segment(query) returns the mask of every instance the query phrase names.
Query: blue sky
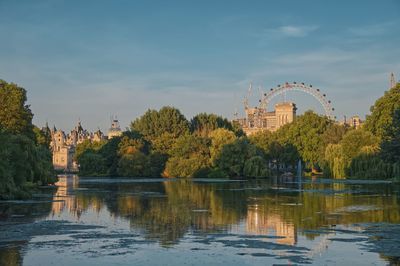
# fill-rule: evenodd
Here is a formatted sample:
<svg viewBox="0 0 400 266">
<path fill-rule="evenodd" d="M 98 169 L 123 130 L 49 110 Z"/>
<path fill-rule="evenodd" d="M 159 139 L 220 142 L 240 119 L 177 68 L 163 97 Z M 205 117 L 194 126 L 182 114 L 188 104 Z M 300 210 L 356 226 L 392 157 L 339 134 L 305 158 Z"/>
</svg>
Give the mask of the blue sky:
<svg viewBox="0 0 400 266">
<path fill-rule="evenodd" d="M 388 88 L 390 71 L 400 76 L 400 1 L 229 1 L 56 1 L 14 1 L 0 0 L 0 78 L 27 88 L 35 124 L 43 125 L 46 121 L 66 130 L 72 129 L 79 117 L 88 129 L 108 129 L 111 114 L 118 115 L 123 128 L 148 109 L 168 105 L 177 106 L 189 119 L 198 112 L 212 112 L 231 118 L 236 109 L 242 113 L 242 101 L 250 81 L 257 87 L 271 88 L 286 81 L 305 82 L 323 90 L 332 101 L 338 118 L 355 114 L 364 116 L 377 98 Z M 309 108 L 321 113 L 322 109 L 311 96 L 293 93 L 286 97 L 296 102 L 301 113 Z M 258 102 L 255 94 L 252 99 L 253 106 Z"/>
</svg>

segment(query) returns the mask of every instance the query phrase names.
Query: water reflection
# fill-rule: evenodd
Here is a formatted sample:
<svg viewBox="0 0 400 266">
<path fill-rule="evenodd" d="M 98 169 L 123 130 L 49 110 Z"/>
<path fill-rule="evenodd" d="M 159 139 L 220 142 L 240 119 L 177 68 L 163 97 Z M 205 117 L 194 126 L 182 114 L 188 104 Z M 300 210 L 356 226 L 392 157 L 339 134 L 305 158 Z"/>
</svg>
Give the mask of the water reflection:
<svg viewBox="0 0 400 266">
<path fill-rule="evenodd" d="M 370 184 L 322 182 L 319 180 L 304 182 L 300 191 L 298 183 L 282 183 L 263 180 L 243 182 L 223 182 L 180 180 L 125 180 L 119 182 L 81 178 L 74 176 L 61 176 L 45 219 L 50 220 L 66 220 L 88 224 L 100 223 L 112 229 L 116 227 L 123 228 L 125 223 L 129 228 L 148 241 L 154 241 L 162 247 L 174 247 L 183 240 L 188 241 L 188 236 L 197 237 L 193 242 L 204 243 L 218 243 L 230 247 L 260 248 L 263 244 L 271 249 L 281 249 L 277 256 L 294 258 L 292 254 L 300 254 L 303 258 L 312 258 L 317 254 L 323 253 L 330 244 L 331 233 L 327 231 L 338 226 L 351 225 L 352 230 L 358 230 L 354 224 L 367 223 L 400 223 L 400 210 L 398 192 L 398 186 L 391 184 Z M 0 259 L 12 257 L 16 250 L 0 248 Z M 30 216 L 24 206 L 11 208 L 14 215 L 23 212 Z M 223 237 L 235 235 L 238 239 L 229 242 Z M 223 238 L 209 240 L 209 236 L 219 236 Z M 291 253 L 289 247 L 302 249 Z M 256 242 L 250 242 L 252 236 L 258 237 Z M 20 265 L 17 255 L 14 265 Z M 395 261 L 396 257 L 381 257 Z M 310 261 L 297 260 L 301 263 Z"/>
<path fill-rule="evenodd" d="M 310 182 L 303 185 L 304 189 L 302 193 L 294 189 L 299 184 L 272 184 L 268 181 L 238 182 L 231 183 L 195 182 L 184 180 L 161 182 L 135 182 L 124 184 L 107 184 L 97 183 L 80 186 L 78 176 L 60 177 L 54 199 L 64 198 L 64 202 L 54 202 L 52 206 L 52 215 L 67 211 L 71 213 L 79 220 L 80 216 L 89 209 L 96 212 L 105 207 L 110 215 L 128 219 L 132 227 L 142 229 L 148 239 L 159 239 L 162 245 L 177 243 L 190 229 L 204 233 L 229 230 L 233 226 L 245 221 L 246 233 L 258 235 L 275 235 L 281 237 L 276 242 L 295 246 L 299 232 L 312 240 L 317 235 L 306 231 L 326 226 L 361 223 L 376 223 L 380 222 L 399 223 L 400 219 L 399 198 L 392 185 L 383 184 L 359 185 L 355 184 Z"/>
</svg>

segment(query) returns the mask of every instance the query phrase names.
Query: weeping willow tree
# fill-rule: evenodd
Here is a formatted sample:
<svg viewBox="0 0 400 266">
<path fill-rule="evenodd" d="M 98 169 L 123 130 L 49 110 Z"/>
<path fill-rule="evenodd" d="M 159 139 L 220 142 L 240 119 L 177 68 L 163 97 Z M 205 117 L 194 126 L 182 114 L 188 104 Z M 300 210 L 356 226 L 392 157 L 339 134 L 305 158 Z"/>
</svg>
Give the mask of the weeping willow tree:
<svg viewBox="0 0 400 266">
<path fill-rule="evenodd" d="M 324 174 L 329 177 L 331 177 L 337 179 L 343 178 L 346 176 L 345 173 L 345 164 L 342 147 L 340 144 L 328 144 L 328 145 L 325 151 L 325 155 L 326 165 L 324 168 Z"/>
<path fill-rule="evenodd" d="M 244 165 L 243 173 L 245 177 L 259 178 L 271 176 L 271 174 L 267 166 L 267 163 L 265 159 L 264 159 L 260 156 L 254 156 L 246 161 Z"/>
<path fill-rule="evenodd" d="M 348 169 L 349 176 L 354 178 L 365 179 L 387 179 L 395 177 L 395 173 L 396 169 L 395 165 L 390 163 L 385 162 L 376 154 L 361 154 L 361 155 L 353 159 L 349 168 Z"/>
</svg>

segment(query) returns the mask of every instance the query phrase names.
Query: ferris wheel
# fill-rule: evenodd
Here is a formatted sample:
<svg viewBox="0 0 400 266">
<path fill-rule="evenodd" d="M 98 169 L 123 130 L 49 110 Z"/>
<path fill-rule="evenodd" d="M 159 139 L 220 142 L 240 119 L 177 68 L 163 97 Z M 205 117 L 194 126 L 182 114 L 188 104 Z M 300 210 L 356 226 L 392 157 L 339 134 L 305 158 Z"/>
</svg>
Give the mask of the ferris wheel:
<svg viewBox="0 0 400 266">
<path fill-rule="evenodd" d="M 331 100 L 328 99 L 326 94 L 321 92 L 321 89 L 315 88 L 311 85 L 307 85 L 303 82 L 300 83 L 296 82 L 291 83 L 287 82 L 286 83 L 278 85 L 274 88 L 271 88 L 269 92 L 263 94 L 260 103 L 260 109 L 266 110 L 269 104 L 273 98 L 279 95 L 284 94 L 291 91 L 299 91 L 304 92 L 312 96 L 319 101 L 323 108 L 327 117 L 333 120 L 337 118 L 334 115 L 334 109 L 331 104 Z"/>
</svg>

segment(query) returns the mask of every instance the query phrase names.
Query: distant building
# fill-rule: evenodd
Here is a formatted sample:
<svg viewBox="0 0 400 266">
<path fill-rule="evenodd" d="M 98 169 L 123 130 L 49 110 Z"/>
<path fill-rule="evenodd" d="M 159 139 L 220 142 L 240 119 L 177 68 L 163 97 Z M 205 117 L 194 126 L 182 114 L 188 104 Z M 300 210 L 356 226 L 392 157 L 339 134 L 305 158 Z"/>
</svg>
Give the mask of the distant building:
<svg viewBox="0 0 400 266">
<path fill-rule="evenodd" d="M 84 129 L 83 128 L 79 120 L 77 125 L 69 134 L 65 134 L 63 130 L 57 130 L 55 126 L 51 132 L 51 141 L 50 145 L 52 152 L 52 157 L 53 165 L 56 170 L 73 171 L 78 171 L 78 166 L 74 159 L 75 152 L 76 146 L 86 140 L 93 142 L 97 142 L 105 139 L 104 134 L 99 130 L 94 133 L 91 133 Z"/>
<path fill-rule="evenodd" d="M 113 118 L 111 124 L 111 126 L 108 132 L 108 138 L 110 139 L 114 137 L 117 137 L 122 135 L 122 131 L 120 127 L 119 122 L 117 118 Z"/>
<path fill-rule="evenodd" d="M 73 158 L 73 156 L 75 152 L 75 147 L 67 144 L 67 138 L 64 132 L 60 130 L 56 130 L 58 131 L 52 132 L 52 136 L 51 147 L 53 155 L 52 157 L 53 165 L 56 170 L 64 170 L 69 171 L 74 169 Z"/>
<path fill-rule="evenodd" d="M 361 127 L 364 122 L 358 115 L 355 115 L 348 119 L 347 120 L 346 116 L 345 116 L 343 121 L 339 124 L 345 125 L 350 127 L 355 128 L 357 129 Z"/>
<path fill-rule="evenodd" d="M 251 108 L 245 108 L 246 116 L 245 118 L 234 119 L 233 122 L 239 124 L 246 135 L 250 135 L 260 131 L 275 131 L 284 125 L 293 122 L 296 116 L 297 106 L 292 102 L 282 102 L 275 105 L 275 110 L 271 112 L 265 110 L 257 107 Z"/>
</svg>

